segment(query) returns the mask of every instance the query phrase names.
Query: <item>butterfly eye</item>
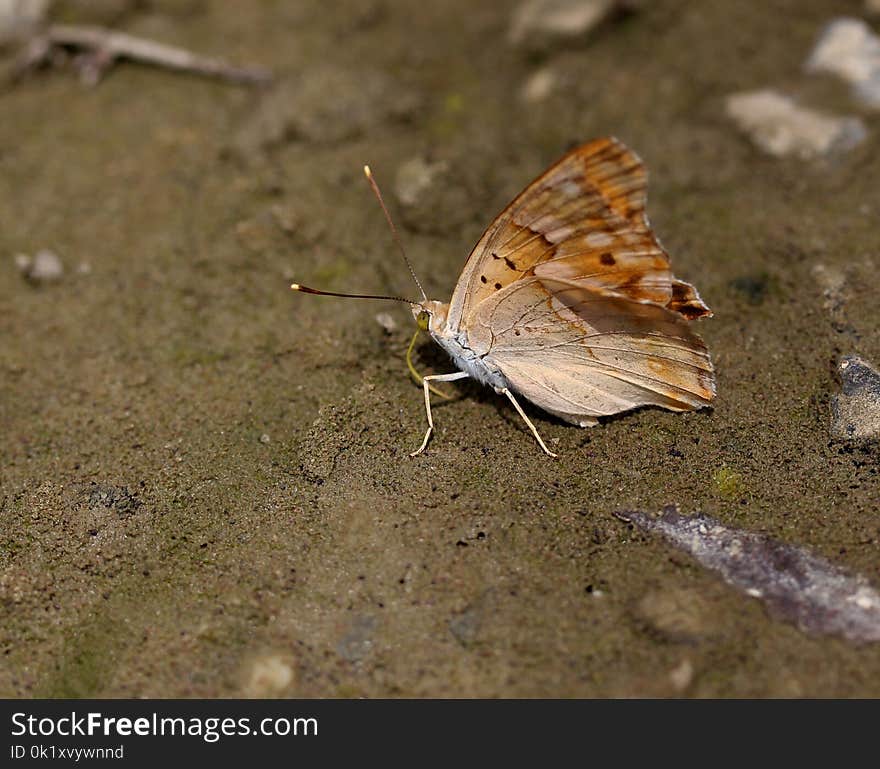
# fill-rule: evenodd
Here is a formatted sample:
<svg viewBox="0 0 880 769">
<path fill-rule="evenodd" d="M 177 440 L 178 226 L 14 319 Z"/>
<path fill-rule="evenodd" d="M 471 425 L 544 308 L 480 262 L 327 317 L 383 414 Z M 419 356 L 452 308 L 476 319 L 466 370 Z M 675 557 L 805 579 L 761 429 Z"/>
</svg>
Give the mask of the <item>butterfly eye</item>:
<svg viewBox="0 0 880 769">
<path fill-rule="evenodd" d="M 430 317 L 428 313 L 423 311 L 418 314 L 417 319 L 417 324 L 419 328 L 424 331 L 428 330 Z"/>
</svg>

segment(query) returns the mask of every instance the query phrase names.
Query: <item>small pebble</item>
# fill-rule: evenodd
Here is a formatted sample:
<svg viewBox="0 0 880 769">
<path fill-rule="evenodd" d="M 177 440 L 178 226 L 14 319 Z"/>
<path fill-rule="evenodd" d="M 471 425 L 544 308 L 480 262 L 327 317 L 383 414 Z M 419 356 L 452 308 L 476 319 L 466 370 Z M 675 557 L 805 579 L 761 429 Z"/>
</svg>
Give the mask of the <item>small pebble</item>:
<svg viewBox="0 0 880 769">
<path fill-rule="evenodd" d="M 336 645 L 336 650 L 339 656 L 349 662 L 359 662 L 369 655 L 373 647 L 374 641 L 374 635 L 379 625 L 378 619 L 372 615 L 360 614 L 352 618 L 345 633 Z"/>
<path fill-rule="evenodd" d="M 451 633 L 463 646 L 467 647 L 476 641 L 482 624 L 482 609 L 478 606 L 470 606 L 466 610 L 449 621 L 448 626 Z"/>
<path fill-rule="evenodd" d="M 795 156 L 805 160 L 851 149 L 862 142 L 867 136 L 865 125 L 859 118 L 828 115 L 798 105 L 791 99 L 771 89 L 764 89 L 730 95 L 726 103 L 726 112 L 741 131 L 749 136 L 755 145 L 767 153 L 776 157 Z"/>
<path fill-rule="evenodd" d="M 682 693 L 689 687 L 693 680 L 694 670 L 692 663 L 686 657 L 680 664 L 669 673 L 669 679 L 673 687 L 677 693 Z"/>
<path fill-rule="evenodd" d="M 585 35 L 610 16 L 619 5 L 618 0 L 525 0 L 514 11 L 508 32 L 508 39 L 511 44 L 530 49 L 539 49 L 552 46 L 554 42 L 577 38 Z"/>
<path fill-rule="evenodd" d="M 375 320 L 385 331 L 389 335 L 395 332 L 397 328 L 397 323 L 391 314 L 387 312 L 381 312 L 375 315 Z"/>
<path fill-rule="evenodd" d="M 826 26 L 805 65 L 807 71 L 833 74 L 851 84 L 854 98 L 869 107 L 880 108 L 880 39 L 862 19 L 842 17 L 834 20 Z"/>
<path fill-rule="evenodd" d="M 842 386 L 842 392 L 833 398 L 831 408 L 832 413 L 831 432 L 835 438 L 854 441 L 865 441 L 880 438 L 880 372 L 862 358 L 855 356 L 845 356 L 839 361 L 838 372 Z"/>
<path fill-rule="evenodd" d="M 52 251 L 44 249 L 39 251 L 32 257 L 25 254 L 16 254 L 14 258 L 16 265 L 24 277 L 28 280 L 35 283 L 51 282 L 61 279 L 64 273 L 63 265 L 59 257 Z"/>
<path fill-rule="evenodd" d="M 433 185 L 438 177 L 445 173 L 448 169 L 448 164 L 442 161 L 430 162 L 420 157 L 415 157 L 400 165 L 396 173 L 393 190 L 398 200 L 403 206 L 414 206 L 418 204 L 424 195 Z"/>
<path fill-rule="evenodd" d="M 278 696 L 285 692 L 294 680 L 294 672 L 292 660 L 286 655 L 276 654 L 270 654 L 255 659 L 250 666 L 243 689 L 246 697 L 259 699 Z"/>
<path fill-rule="evenodd" d="M 263 444 L 268 444 L 272 441 L 271 440 L 270 436 L 266 433 L 264 433 L 260 436 L 259 441 Z"/>
<path fill-rule="evenodd" d="M 535 71 L 526 81 L 521 90 L 520 96 L 523 101 L 529 104 L 537 104 L 547 99 L 559 86 L 559 77 L 557 73 L 553 68 L 548 66 Z"/>
</svg>

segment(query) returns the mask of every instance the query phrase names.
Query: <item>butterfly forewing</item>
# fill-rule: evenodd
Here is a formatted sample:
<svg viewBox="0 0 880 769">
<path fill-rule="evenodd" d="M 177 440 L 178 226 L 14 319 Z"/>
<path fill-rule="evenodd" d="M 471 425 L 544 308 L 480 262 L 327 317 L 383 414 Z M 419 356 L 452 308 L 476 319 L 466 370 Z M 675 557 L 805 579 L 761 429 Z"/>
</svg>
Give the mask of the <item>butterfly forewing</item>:
<svg viewBox="0 0 880 769">
<path fill-rule="evenodd" d="M 668 256 L 651 232 L 645 217 L 646 172 L 639 158 L 614 138 L 593 141 L 572 151 L 524 190 L 485 232 L 469 258 L 451 300 L 448 324 L 453 331 L 468 324 L 468 316 L 481 302 L 517 280 L 533 274 L 547 278 L 578 282 L 591 290 L 614 292 L 637 300 L 665 305 L 672 299 L 672 280 Z"/>
</svg>

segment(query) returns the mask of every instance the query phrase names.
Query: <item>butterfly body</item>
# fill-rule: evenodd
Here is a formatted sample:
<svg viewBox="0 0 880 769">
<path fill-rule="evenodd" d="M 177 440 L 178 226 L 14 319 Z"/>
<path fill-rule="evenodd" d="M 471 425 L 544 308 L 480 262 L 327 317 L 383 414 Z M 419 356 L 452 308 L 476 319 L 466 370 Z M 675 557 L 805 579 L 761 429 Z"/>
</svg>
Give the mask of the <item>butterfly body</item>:
<svg viewBox="0 0 880 769">
<path fill-rule="evenodd" d="M 446 322 L 449 305 L 434 300 L 413 307 L 413 312 L 417 319 L 422 312 L 428 316 L 426 324 L 427 330 L 436 343 L 446 351 L 460 371 L 484 385 L 492 387 L 497 393 L 510 386 L 499 368 L 489 359 L 470 347 L 467 332 L 450 330 Z"/>
</svg>

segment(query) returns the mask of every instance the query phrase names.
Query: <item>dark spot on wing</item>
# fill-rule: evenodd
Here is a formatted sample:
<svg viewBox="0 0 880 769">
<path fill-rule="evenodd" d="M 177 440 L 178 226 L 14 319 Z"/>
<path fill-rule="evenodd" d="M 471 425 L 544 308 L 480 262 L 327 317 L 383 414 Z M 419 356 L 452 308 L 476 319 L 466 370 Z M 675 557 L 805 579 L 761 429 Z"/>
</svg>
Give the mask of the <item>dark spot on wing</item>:
<svg viewBox="0 0 880 769">
<path fill-rule="evenodd" d="M 672 290 L 672 295 L 670 301 L 667 306 L 687 319 L 692 320 L 707 315 L 711 315 L 711 311 L 702 303 L 693 287 L 683 281 L 679 281 L 674 279 L 671 286 Z"/>
<path fill-rule="evenodd" d="M 499 260 L 502 257 L 500 257 L 494 252 L 491 253 L 493 259 Z"/>
<path fill-rule="evenodd" d="M 487 279 L 485 275 L 481 275 L 480 278 L 481 282 L 485 284 L 486 282 L 487 284 Z"/>
<path fill-rule="evenodd" d="M 517 266 L 516 265 L 509 257 L 505 256 L 504 260 L 507 266 L 512 270 L 517 270 Z"/>
<path fill-rule="evenodd" d="M 496 282 L 494 285 L 494 286 L 496 290 L 500 290 L 502 288 L 502 284 L 500 282 Z"/>
<path fill-rule="evenodd" d="M 521 334 L 520 330 L 516 329 L 514 331 L 515 336 L 519 336 Z"/>
<path fill-rule="evenodd" d="M 600 259 L 601 264 L 608 266 L 613 266 L 616 262 L 614 257 L 610 252 L 605 252 L 601 254 Z"/>
<path fill-rule="evenodd" d="M 683 304 L 676 307 L 675 311 L 689 320 L 693 320 L 701 317 L 707 314 L 705 309 L 702 307 L 696 307 L 689 305 Z"/>
</svg>

